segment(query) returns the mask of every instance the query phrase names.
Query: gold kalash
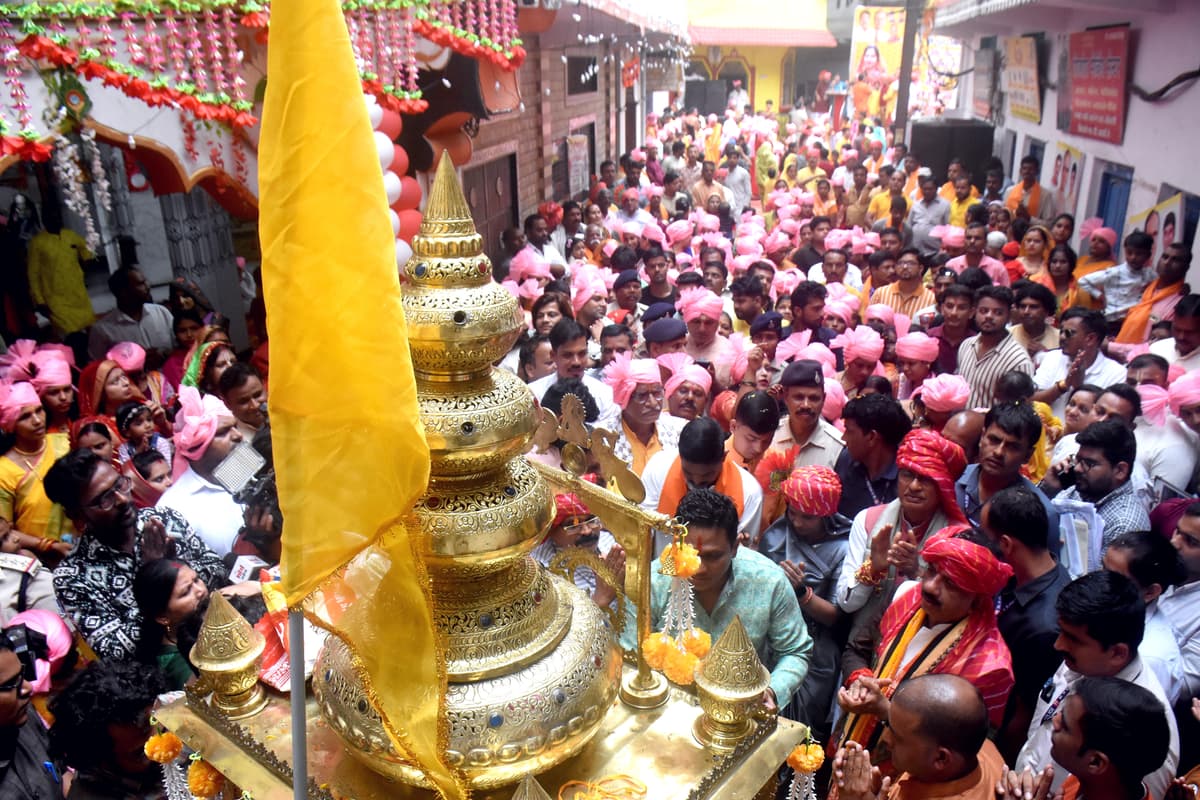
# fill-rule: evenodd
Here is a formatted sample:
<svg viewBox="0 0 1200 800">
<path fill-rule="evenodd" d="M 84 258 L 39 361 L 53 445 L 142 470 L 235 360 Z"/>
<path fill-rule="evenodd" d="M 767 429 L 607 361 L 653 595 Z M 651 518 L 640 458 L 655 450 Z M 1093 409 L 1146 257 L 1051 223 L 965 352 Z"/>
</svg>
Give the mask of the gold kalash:
<svg viewBox="0 0 1200 800">
<path fill-rule="evenodd" d="M 700 693 L 672 686 L 648 667 L 639 649 L 623 653 L 617 641 L 627 604 L 635 613 L 638 643 L 649 633 L 653 529 L 676 533 L 674 521 L 636 506 L 645 494 L 639 479 L 612 452 L 612 436 L 585 428 L 581 404 L 568 395 L 561 419 L 538 406 L 522 381 L 491 365 L 509 351 L 525 324 L 515 299 L 491 279 L 491 270 L 449 157 L 442 157 L 408 270 L 403 299 L 422 416 L 431 453 L 431 482 L 406 519 L 410 530 L 419 530 L 449 682 L 444 708 L 451 735 L 446 757 L 480 798 L 513 798 L 514 784 L 534 773 L 553 797 L 562 785 L 622 773 L 646 785 L 648 800 L 773 796 L 776 772 L 791 748 L 807 736 L 805 726 L 754 713 L 765 672 L 742 632 L 700 665 Z M 432 798 L 420 769 L 395 752 L 341 642 L 331 635 L 316 663 L 306 709 L 311 798 Z M 198 689 L 158 711 L 157 718 L 257 800 L 292 797 L 288 699 L 270 693 L 262 710 L 231 715 L 221 666 L 207 661 Z M 608 581 L 613 578 L 592 554 L 567 552 L 554 562 L 555 574 L 540 567 L 529 554 L 550 526 L 554 492 L 574 491 L 626 549 L 625 592 L 613 610 L 599 608 L 569 578 L 584 565 Z M 560 440 L 565 471 L 530 462 L 522 455 L 535 443 L 544 446 Z M 589 461 L 598 461 L 613 491 L 580 480 Z M 240 666 L 247 654 L 229 654 Z"/>
</svg>

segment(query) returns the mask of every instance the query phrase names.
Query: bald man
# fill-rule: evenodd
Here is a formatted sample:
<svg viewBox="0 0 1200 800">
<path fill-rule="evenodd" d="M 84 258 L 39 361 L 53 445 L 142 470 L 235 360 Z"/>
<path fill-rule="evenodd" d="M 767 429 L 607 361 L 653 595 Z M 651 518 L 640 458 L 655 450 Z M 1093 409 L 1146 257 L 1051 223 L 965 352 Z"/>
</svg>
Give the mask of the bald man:
<svg viewBox="0 0 1200 800">
<path fill-rule="evenodd" d="M 838 751 L 833 765 L 841 800 L 915 800 L 933 797 L 952 797 L 956 800 L 994 800 L 996 786 L 1005 769 L 1004 760 L 987 736 L 989 720 L 987 708 L 978 690 L 964 678 L 948 674 L 928 674 L 905 681 L 897 689 L 886 709 L 888 728 L 884 743 L 891 756 L 891 770 L 898 778 L 885 777 L 879 792 L 875 793 L 870 753 L 852 741 Z"/>
<path fill-rule="evenodd" d="M 985 416 L 982 412 L 970 410 L 965 410 L 957 413 L 948 420 L 942 431 L 944 437 L 962 447 L 969 465 L 978 462 L 979 443 L 983 433 Z"/>
</svg>

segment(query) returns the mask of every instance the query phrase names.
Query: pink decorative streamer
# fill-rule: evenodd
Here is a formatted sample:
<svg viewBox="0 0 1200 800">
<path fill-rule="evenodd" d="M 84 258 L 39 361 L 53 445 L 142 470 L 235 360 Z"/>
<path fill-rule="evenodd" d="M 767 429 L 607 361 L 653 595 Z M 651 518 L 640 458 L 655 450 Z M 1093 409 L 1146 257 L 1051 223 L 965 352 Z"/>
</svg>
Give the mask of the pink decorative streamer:
<svg viewBox="0 0 1200 800">
<path fill-rule="evenodd" d="M 186 14 L 184 18 L 187 43 L 186 51 L 188 52 L 191 62 L 193 83 L 201 94 L 209 92 L 208 76 L 204 63 L 204 52 L 198 28 L 194 14 Z"/>
<path fill-rule="evenodd" d="M 407 77 L 404 88 L 406 92 L 415 93 L 418 88 L 418 67 L 416 59 L 416 46 L 415 35 L 411 21 L 411 10 L 407 7 L 402 8 L 403 26 L 405 33 L 405 48 Z"/>
<path fill-rule="evenodd" d="M 147 55 L 147 65 L 153 74 L 158 75 L 163 71 L 165 61 L 161 45 L 161 39 L 157 31 L 157 26 L 153 15 L 147 14 L 144 18 L 146 51 Z"/>
<path fill-rule="evenodd" d="M 168 8 L 165 13 L 165 25 L 167 32 L 167 48 L 177 80 L 185 82 L 190 81 L 190 75 L 187 65 L 187 61 L 182 42 L 178 20 L 173 9 Z"/>
<path fill-rule="evenodd" d="M 235 22 L 231 6 L 225 6 L 222 10 L 222 20 L 226 54 L 228 58 L 228 72 L 233 75 L 232 86 L 234 100 L 240 102 L 245 100 L 245 82 L 241 75 L 240 69 L 243 59 L 243 55 L 237 45 Z"/>
<path fill-rule="evenodd" d="M 116 55 L 116 42 L 110 24 L 110 17 L 106 16 L 99 17 L 98 26 L 101 36 L 99 45 L 99 49 L 104 59 L 109 60 L 115 59 Z"/>
<path fill-rule="evenodd" d="M 138 41 L 134 27 L 133 18 L 133 14 L 121 14 L 121 24 L 123 31 L 124 39 L 131 63 L 138 65 L 142 65 L 146 62 L 146 57 L 142 47 Z"/>
<path fill-rule="evenodd" d="M 228 87 L 224 62 L 221 49 L 221 35 L 217 25 L 216 16 L 211 8 L 205 8 L 203 13 L 205 24 L 205 36 L 208 46 L 209 64 L 214 83 L 215 92 L 227 94 Z"/>
<path fill-rule="evenodd" d="M 20 131 L 32 130 L 33 119 L 28 103 L 28 99 L 22 79 L 22 73 L 16 53 L 16 46 L 10 21 L 6 18 L 0 18 L 0 46 L 3 50 L 3 55 L 5 62 L 5 82 L 9 87 L 13 108 L 17 115 Z"/>
</svg>

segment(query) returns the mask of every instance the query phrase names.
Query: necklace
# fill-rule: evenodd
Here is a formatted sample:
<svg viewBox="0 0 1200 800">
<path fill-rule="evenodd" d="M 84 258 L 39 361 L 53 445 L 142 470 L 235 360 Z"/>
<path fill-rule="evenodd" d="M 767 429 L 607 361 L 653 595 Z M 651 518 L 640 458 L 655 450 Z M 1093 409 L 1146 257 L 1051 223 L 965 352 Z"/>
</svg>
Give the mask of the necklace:
<svg viewBox="0 0 1200 800">
<path fill-rule="evenodd" d="M 46 444 L 44 439 L 41 447 L 35 451 L 25 451 L 14 445 L 12 449 L 14 452 L 20 455 L 30 457 L 39 456 L 44 452 Z"/>
<path fill-rule="evenodd" d="M 39 456 L 45 451 L 46 442 L 43 441 L 42 447 L 33 452 L 24 451 L 14 445 L 11 451 L 14 462 L 18 461 L 25 466 L 27 472 L 31 472 L 35 470 L 35 464 L 29 460 Z"/>
</svg>

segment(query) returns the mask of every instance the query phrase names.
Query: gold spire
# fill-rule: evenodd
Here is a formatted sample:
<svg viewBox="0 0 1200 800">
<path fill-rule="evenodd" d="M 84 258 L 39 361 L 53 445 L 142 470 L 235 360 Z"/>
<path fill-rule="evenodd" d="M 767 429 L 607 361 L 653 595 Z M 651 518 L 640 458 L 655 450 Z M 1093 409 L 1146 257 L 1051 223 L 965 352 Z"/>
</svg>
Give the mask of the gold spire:
<svg viewBox="0 0 1200 800">
<path fill-rule="evenodd" d="M 769 684 L 769 673 L 762 664 L 739 617 L 735 616 L 733 622 L 725 629 L 696 673 L 695 680 L 699 702 L 704 713 L 697 719 L 693 727 L 694 736 L 704 746 L 718 753 L 731 752 L 754 728 L 754 716 L 762 708 L 762 697 Z"/>
<path fill-rule="evenodd" d="M 454 258 L 466 258 L 479 257 L 488 262 L 488 269 L 481 273 L 477 268 L 473 276 L 477 278 L 476 283 L 490 280 L 490 262 L 483 253 L 482 238 L 477 231 L 449 154 L 444 150 L 430 192 L 418 234 L 413 241 L 414 260 L 433 257 Z"/>
<path fill-rule="evenodd" d="M 513 796 L 512 800 L 552 800 L 550 796 L 535 778 L 531 775 L 527 775 L 521 782 Z"/>
<path fill-rule="evenodd" d="M 190 652 L 190 659 L 213 690 L 212 703 L 232 719 L 238 719 L 257 713 L 266 704 L 266 696 L 258 683 L 259 667 L 266 640 L 219 592 L 210 596 L 209 607 L 195 644 Z"/>
</svg>

